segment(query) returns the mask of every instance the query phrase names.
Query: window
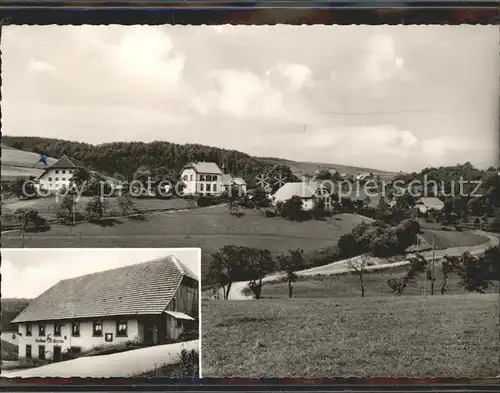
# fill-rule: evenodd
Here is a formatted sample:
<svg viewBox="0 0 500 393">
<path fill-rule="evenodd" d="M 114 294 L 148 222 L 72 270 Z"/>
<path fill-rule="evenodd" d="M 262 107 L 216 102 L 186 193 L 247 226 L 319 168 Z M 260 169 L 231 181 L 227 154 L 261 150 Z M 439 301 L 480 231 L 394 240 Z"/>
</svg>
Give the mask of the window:
<svg viewBox="0 0 500 393">
<path fill-rule="evenodd" d="M 67 172 L 64 170 L 62 170 L 62 174 L 65 174 Z"/>
<path fill-rule="evenodd" d="M 205 175 L 200 175 L 199 178 L 200 181 L 205 181 Z"/>
<path fill-rule="evenodd" d="M 59 170 L 55 170 L 55 173 L 58 174 L 59 172 Z"/>
<path fill-rule="evenodd" d="M 211 186 L 212 185 L 208 184 L 206 186 L 206 191 L 209 192 L 211 191 Z"/>
<path fill-rule="evenodd" d="M 183 180 L 187 181 L 188 180 L 188 176 L 186 175 L 184 175 L 183 178 Z"/>
<path fill-rule="evenodd" d="M 193 175 L 190 175 L 190 179 L 192 182 L 193 178 Z"/>
<path fill-rule="evenodd" d="M 26 358 L 31 358 L 32 356 L 32 346 L 30 345 L 26 345 Z"/>
<path fill-rule="evenodd" d="M 56 176 L 55 181 L 59 181 L 59 178 L 57 177 Z"/>
<path fill-rule="evenodd" d="M 100 321 L 94 321 L 93 324 L 93 336 L 96 337 L 101 337 L 102 335 L 102 322 Z"/>
<path fill-rule="evenodd" d="M 215 184 L 213 184 L 213 191 L 216 192 L 217 190 L 217 185 Z"/>
<path fill-rule="evenodd" d="M 204 191 L 204 184 L 200 184 L 200 191 Z"/>
<path fill-rule="evenodd" d="M 78 322 L 73 322 L 72 325 L 72 336 L 75 337 L 79 337 L 80 335 L 80 323 Z"/>
<path fill-rule="evenodd" d="M 57 323 L 55 323 L 54 326 L 54 336 L 61 336 L 61 324 Z"/>
<path fill-rule="evenodd" d="M 116 336 L 119 337 L 126 337 L 127 335 L 127 321 L 125 320 L 120 320 L 116 322 Z"/>
<path fill-rule="evenodd" d="M 39 336 L 45 336 L 45 324 L 42 323 L 38 325 L 39 329 Z"/>
<path fill-rule="evenodd" d="M 27 325 L 26 323 L 26 336 L 32 336 L 32 325 L 28 323 Z"/>
<path fill-rule="evenodd" d="M 64 177 L 63 176 L 62 181 L 65 181 L 67 179 Z"/>
<path fill-rule="evenodd" d="M 38 349 L 39 349 L 38 358 L 42 360 L 45 360 L 45 347 L 46 346 L 40 345 Z"/>
<path fill-rule="evenodd" d="M 182 328 L 183 324 L 182 325 L 182 320 L 178 319 L 176 321 L 176 326 L 178 329 Z"/>
<path fill-rule="evenodd" d="M 206 175 L 206 181 L 212 181 L 212 176 L 210 175 Z"/>
<path fill-rule="evenodd" d="M 48 178 L 49 182 L 52 181 L 52 177 L 50 177 Z"/>
</svg>

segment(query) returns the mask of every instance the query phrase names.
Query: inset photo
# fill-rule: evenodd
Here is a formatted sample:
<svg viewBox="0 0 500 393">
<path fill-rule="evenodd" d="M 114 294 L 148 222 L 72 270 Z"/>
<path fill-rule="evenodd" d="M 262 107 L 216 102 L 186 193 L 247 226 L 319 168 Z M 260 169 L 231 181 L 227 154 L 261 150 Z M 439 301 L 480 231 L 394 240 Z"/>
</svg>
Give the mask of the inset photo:
<svg viewBox="0 0 500 393">
<path fill-rule="evenodd" d="M 1 376 L 9 378 L 58 377 L 66 378 L 147 377 L 191 378 L 200 376 L 200 272 L 201 250 L 197 248 L 173 249 L 67 249 L 3 249 L 1 269 L 2 277 L 1 300 L 2 318 L 1 349 Z"/>
</svg>

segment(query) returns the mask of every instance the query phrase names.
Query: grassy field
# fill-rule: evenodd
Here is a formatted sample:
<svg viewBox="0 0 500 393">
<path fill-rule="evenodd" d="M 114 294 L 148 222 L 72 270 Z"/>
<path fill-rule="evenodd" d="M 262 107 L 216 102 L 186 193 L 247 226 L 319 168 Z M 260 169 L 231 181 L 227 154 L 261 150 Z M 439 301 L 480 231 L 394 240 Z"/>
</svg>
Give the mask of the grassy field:
<svg viewBox="0 0 500 393">
<path fill-rule="evenodd" d="M 0 359 L 8 361 L 13 361 L 18 359 L 18 346 L 3 340 L 1 340 L 1 355 Z"/>
<path fill-rule="evenodd" d="M 90 223 L 83 223 L 73 227 L 53 225 L 50 231 L 43 233 L 25 234 L 24 246 L 30 248 L 39 247 L 43 248 L 54 247 L 199 247 L 203 250 L 204 256 L 218 250 L 221 246 L 230 244 L 270 249 L 273 253 L 286 253 L 289 249 L 301 247 L 307 252 L 311 252 L 335 245 L 341 235 L 352 230 L 356 225 L 363 221 L 361 217 L 349 214 L 340 215 L 328 221 L 291 222 L 280 218 L 265 218 L 263 213 L 253 210 L 242 210 L 245 214 L 240 217 L 229 215 L 226 205 L 171 213 L 147 215 L 145 221 L 122 218 L 110 222 L 108 226 L 102 226 Z M 19 231 L 2 234 L 2 247 L 21 247 L 21 239 Z M 205 270 L 208 264 L 203 264 Z"/>
<path fill-rule="evenodd" d="M 471 246 L 480 244 L 485 242 L 485 238 L 482 236 L 471 231 L 447 231 L 439 230 L 423 229 L 422 236 L 428 244 L 432 245 L 433 239 L 433 235 L 435 235 L 435 247 L 438 249 L 443 249 L 462 246 Z"/>
<path fill-rule="evenodd" d="M 343 298 L 360 297 L 360 282 L 358 276 L 351 273 L 327 276 L 301 276 L 293 285 L 293 298 L 308 298 L 312 299 L 325 298 Z M 408 268 L 404 266 L 396 266 L 396 267 L 379 271 L 366 272 L 363 278 L 365 286 L 365 297 L 396 297 L 396 295 L 387 284 L 387 279 L 402 277 Z M 288 299 L 288 283 L 284 281 L 265 284 L 262 291 L 262 299 Z M 426 274 L 422 274 L 402 292 L 404 296 L 416 296 L 431 293 L 431 282 L 425 280 Z M 459 285 L 459 277 L 455 274 L 451 274 L 448 279 L 446 294 L 465 294 L 464 288 Z M 442 282 L 442 274 L 437 263 L 435 269 L 435 277 L 434 294 L 440 296 L 440 290 Z M 488 293 L 499 293 L 498 284 L 488 289 Z"/>
<path fill-rule="evenodd" d="M 367 298 L 266 300 L 256 301 L 212 301 L 203 303 L 203 376 L 208 377 L 393 377 L 496 377 L 499 373 L 499 295 L 469 295 L 448 296 Z"/>
</svg>

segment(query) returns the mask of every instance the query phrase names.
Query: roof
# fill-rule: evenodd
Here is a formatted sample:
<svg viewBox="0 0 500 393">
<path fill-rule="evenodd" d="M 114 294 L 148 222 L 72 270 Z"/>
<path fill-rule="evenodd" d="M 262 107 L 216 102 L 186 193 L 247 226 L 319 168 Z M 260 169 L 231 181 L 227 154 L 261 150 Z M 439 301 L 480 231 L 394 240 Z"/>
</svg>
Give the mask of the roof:
<svg viewBox="0 0 500 393">
<path fill-rule="evenodd" d="M 75 159 L 65 155 L 62 157 L 52 165 L 51 164 L 50 168 L 81 168 L 85 166 L 82 163 Z"/>
<path fill-rule="evenodd" d="M 175 318 L 175 319 L 188 320 L 195 320 L 194 318 L 184 313 L 180 312 L 169 311 L 165 311 L 165 313 Z"/>
<path fill-rule="evenodd" d="M 442 209 L 444 206 L 444 202 L 443 202 L 439 199 L 435 197 L 422 197 L 415 203 L 417 204 L 421 204 L 428 208 L 432 208 L 438 210 Z"/>
<path fill-rule="evenodd" d="M 304 199 L 313 197 L 319 187 L 319 182 L 290 182 L 285 184 L 275 192 L 274 197 L 276 201 L 285 201 L 290 199 L 294 196 L 298 196 Z"/>
<path fill-rule="evenodd" d="M 237 185 L 246 185 L 246 183 L 244 179 L 237 177 L 238 178 L 233 178 L 233 183 Z"/>
<path fill-rule="evenodd" d="M 79 318 L 93 318 L 109 316 L 130 315 L 154 315 L 163 313 L 176 291 L 185 275 L 195 279 L 194 274 L 172 255 L 157 260 L 86 275 L 61 281 L 33 300 L 12 322 L 16 323 L 53 320 L 63 320 Z"/>
<path fill-rule="evenodd" d="M 185 168 L 190 168 L 194 169 L 197 173 L 208 174 L 218 174 L 223 175 L 223 173 L 216 163 L 210 162 L 195 162 L 186 165 Z"/>
</svg>

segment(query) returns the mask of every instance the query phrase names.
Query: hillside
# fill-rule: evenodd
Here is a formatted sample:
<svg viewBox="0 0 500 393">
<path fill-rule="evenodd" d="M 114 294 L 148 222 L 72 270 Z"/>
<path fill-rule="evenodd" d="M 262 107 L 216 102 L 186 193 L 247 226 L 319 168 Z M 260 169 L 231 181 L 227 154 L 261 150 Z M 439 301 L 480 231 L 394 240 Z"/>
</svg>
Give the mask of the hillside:
<svg viewBox="0 0 500 393">
<path fill-rule="evenodd" d="M 223 149 L 217 147 L 194 144 L 177 144 L 159 141 L 149 143 L 137 142 L 118 142 L 95 145 L 79 142 L 49 138 L 33 137 L 22 137 L 2 136 L 2 153 L 4 154 L 4 146 L 9 147 L 5 151 L 9 155 L 8 149 L 12 151 L 11 155 L 15 153 L 19 154 L 19 160 L 12 158 L 8 162 L 26 161 L 21 155 L 19 148 L 26 155 L 42 152 L 51 157 L 60 157 L 65 154 L 75 158 L 83 162 L 104 174 L 113 175 L 117 172 L 129 178 L 141 165 L 151 168 L 164 167 L 178 171 L 186 164 L 191 161 L 209 161 L 216 162 L 220 166 L 225 166 L 227 172 L 243 177 L 249 182 L 261 173 L 273 166 L 282 165 L 288 165 L 293 173 L 299 177 L 304 174 L 312 174 L 319 166 L 326 167 L 336 167 L 339 171 L 354 174 L 361 172 L 373 172 L 382 176 L 394 177 L 392 173 L 365 168 L 361 168 L 330 164 L 323 164 L 271 158 L 264 158 L 254 157 L 240 151 Z"/>
<path fill-rule="evenodd" d="M 17 325 L 10 323 L 21 311 L 25 309 L 28 304 L 30 303 L 31 299 L 19 298 L 3 298 L 0 300 L 1 310 L 1 323 L 2 331 L 17 331 Z"/>
<path fill-rule="evenodd" d="M 349 175 L 356 175 L 359 173 L 368 173 L 372 172 L 376 175 L 380 175 L 381 179 L 386 180 L 390 180 L 400 173 L 384 171 L 372 168 L 351 166 L 329 163 L 307 162 L 302 162 L 285 159 L 265 157 L 259 159 L 270 165 L 288 165 L 294 174 L 300 178 L 303 175 L 312 175 L 317 169 L 334 169 L 341 173 L 346 173 Z"/>
</svg>

